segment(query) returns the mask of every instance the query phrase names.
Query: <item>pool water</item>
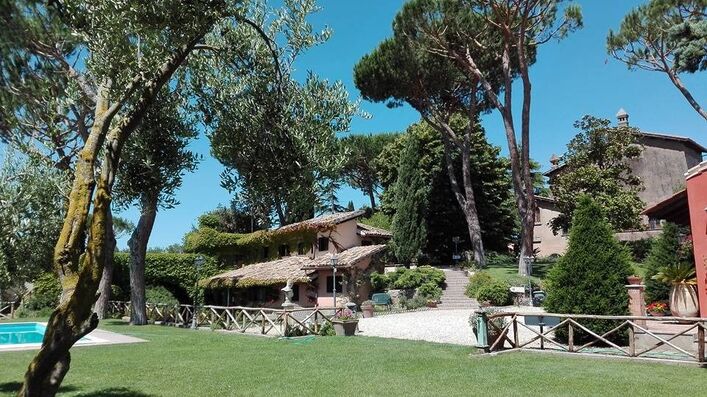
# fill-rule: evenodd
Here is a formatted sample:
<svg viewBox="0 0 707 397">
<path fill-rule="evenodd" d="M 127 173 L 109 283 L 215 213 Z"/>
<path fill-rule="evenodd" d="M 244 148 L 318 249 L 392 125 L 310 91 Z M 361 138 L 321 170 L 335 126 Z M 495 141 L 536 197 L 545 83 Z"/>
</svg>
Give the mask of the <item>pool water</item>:
<svg viewBox="0 0 707 397">
<path fill-rule="evenodd" d="M 9 324 L 0 324 L 0 345 L 28 344 L 37 343 L 41 343 L 45 332 L 45 326 L 38 323 L 11 323 Z"/>
</svg>

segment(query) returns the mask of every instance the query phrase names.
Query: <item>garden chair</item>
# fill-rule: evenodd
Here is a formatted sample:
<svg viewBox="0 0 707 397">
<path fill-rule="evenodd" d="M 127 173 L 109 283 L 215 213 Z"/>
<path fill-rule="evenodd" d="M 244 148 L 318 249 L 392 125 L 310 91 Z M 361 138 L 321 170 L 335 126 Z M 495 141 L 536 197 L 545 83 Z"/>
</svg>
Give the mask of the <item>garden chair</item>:
<svg viewBox="0 0 707 397">
<path fill-rule="evenodd" d="M 371 299 L 376 306 L 380 305 L 384 305 L 389 311 L 390 309 L 392 304 L 392 300 L 391 296 L 387 293 L 376 293 L 372 295 Z"/>
</svg>

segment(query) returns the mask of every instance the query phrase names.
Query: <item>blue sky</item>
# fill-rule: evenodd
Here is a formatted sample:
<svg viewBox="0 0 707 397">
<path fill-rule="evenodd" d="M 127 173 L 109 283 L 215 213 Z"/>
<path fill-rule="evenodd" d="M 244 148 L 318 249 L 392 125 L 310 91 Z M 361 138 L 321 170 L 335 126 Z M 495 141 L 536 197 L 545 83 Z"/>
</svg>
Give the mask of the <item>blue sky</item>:
<svg viewBox="0 0 707 397">
<path fill-rule="evenodd" d="M 642 2 L 627 0 L 580 0 L 586 26 L 561 42 L 550 42 L 540 49 L 537 62 L 531 69 L 533 88 L 531 124 L 531 156 L 547 168 L 550 155 L 563 153 L 567 143 L 576 132 L 572 126 L 574 121 L 588 114 L 613 120 L 618 109 L 624 107 L 630 115 L 631 125 L 647 131 L 668 133 L 690 137 L 707 146 L 707 124 L 690 106 L 663 74 L 643 71 L 628 71 L 625 65 L 609 57 L 605 50 L 605 38 L 609 28 L 616 28 L 627 11 Z M 316 27 L 329 26 L 334 31 L 331 40 L 303 55 L 298 66 L 299 74 L 311 70 L 324 79 L 343 81 L 354 101 L 360 96 L 353 83 L 352 70 L 357 61 L 391 33 L 391 22 L 404 0 L 360 0 L 354 1 L 320 0 L 323 10 L 311 19 Z M 158 247 L 181 242 L 182 237 L 195 223 L 198 215 L 230 201 L 229 193 L 220 187 L 220 174 L 223 168 L 209 153 L 208 139 L 202 137 L 191 146 L 205 157 L 196 172 L 185 176 L 183 186 L 177 196 L 180 203 L 175 209 L 159 211 L 149 246 Z M 385 105 L 362 102 L 361 108 L 372 115 L 371 119 L 354 119 L 350 133 L 375 133 L 401 131 L 420 118 L 411 108 L 388 109 Z M 507 151 L 500 117 L 495 112 L 482 118 L 489 141 Z M 684 82 L 702 104 L 707 105 L 707 76 L 704 72 L 700 75 L 684 76 Z M 339 194 L 340 202 L 353 201 L 357 207 L 368 202 L 362 193 L 345 187 Z M 135 208 L 120 214 L 136 222 L 139 215 Z M 117 245 L 125 249 L 127 237 L 122 237 Z M 516 90 L 515 99 L 520 100 L 520 92 Z"/>
</svg>

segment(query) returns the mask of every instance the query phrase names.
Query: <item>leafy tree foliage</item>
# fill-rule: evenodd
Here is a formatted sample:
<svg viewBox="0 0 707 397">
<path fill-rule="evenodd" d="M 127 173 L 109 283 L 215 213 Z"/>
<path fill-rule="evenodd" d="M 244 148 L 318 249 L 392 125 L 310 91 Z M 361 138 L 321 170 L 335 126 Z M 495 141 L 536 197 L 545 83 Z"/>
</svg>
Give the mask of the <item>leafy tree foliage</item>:
<svg viewBox="0 0 707 397">
<path fill-rule="evenodd" d="M 145 305 L 144 261 L 145 255 L 158 210 L 172 208 L 178 204 L 175 195 L 182 182 L 183 173 L 194 171 L 200 157 L 187 149 L 190 140 L 198 136 L 196 131 L 180 110 L 178 97 L 171 96 L 165 89 L 155 103 L 147 112 L 140 126 L 126 145 L 125 152 L 119 167 L 119 177 L 114 188 L 115 196 L 114 203 L 124 208 L 136 203 L 140 209 L 140 218 L 128 241 L 131 254 L 131 323 L 135 325 L 147 325 L 147 317 Z"/>
<path fill-rule="evenodd" d="M 381 207 L 384 214 L 394 215 L 397 209 L 398 197 L 394 188 L 398 175 L 399 159 L 408 140 L 420 140 L 420 153 L 416 169 L 430 189 L 422 205 L 426 208 L 424 222 L 428 236 L 421 251 L 432 263 L 450 263 L 454 248 L 452 236 L 466 236 L 467 227 L 464 215 L 454 198 L 446 171 L 443 144 L 437 132 L 424 122 L 410 127 L 407 132 L 385 147 L 378 159 L 382 183 L 384 187 Z M 505 251 L 514 233 L 515 223 L 507 161 L 499 156 L 500 149 L 491 145 L 486 140 L 482 129 L 472 136 L 470 164 L 469 168 L 473 182 L 473 187 L 477 195 L 477 204 L 484 245 L 492 250 Z M 455 173 L 459 175 L 462 171 L 461 156 L 455 153 L 453 157 Z M 459 247 L 460 251 L 470 249 L 469 240 L 462 238 Z M 463 128 L 455 123 L 463 123 L 463 119 L 457 119 L 454 124 L 455 128 Z"/>
<path fill-rule="evenodd" d="M 339 82 L 331 83 L 311 73 L 301 82 L 293 77 L 294 65 L 298 56 L 308 49 L 326 41 L 330 35 L 328 28 L 316 33 L 311 25 L 302 28 L 305 16 L 318 10 L 314 1 L 297 2 L 290 0 L 288 10 L 280 13 L 281 22 L 272 25 L 270 35 L 288 39 L 275 48 L 265 43 L 250 43 L 221 51 L 224 59 L 228 59 L 249 70 L 249 74 L 234 73 L 229 64 L 225 64 L 218 58 L 208 59 L 195 70 L 195 82 L 208 81 L 208 86 L 197 84 L 207 90 L 199 96 L 198 107 L 205 115 L 204 120 L 212 147 L 212 153 L 228 170 L 223 176 L 223 186 L 238 195 L 241 201 L 264 218 L 276 217 L 278 223 L 282 225 L 310 218 L 317 207 L 329 206 L 331 196 L 326 193 L 334 191 L 345 162 L 345 154 L 339 150 L 335 133 L 348 130 L 351 118 L 357 110 L 356 105 L 350 102 L 344 86 Z M 268 56 L 274 51 L 277 61 Z M 266 18 L 266 15 L 255 15 L 257 19 Z M 249 54 L 260 54 L 255 59 Z"/>
<path fill-rule="evenodd" d="M 618 32 L 610 31 L 607 40 L 608 53 L 627 65 L 629 69 L 640 69 L 665 73 L 673 84 L 700 115 L 707 121 L 707 112 L 697 101 L 679 77 L 680 73 L 693 73 L 707 69 L 707 0 L 651 0 L 630 11 L 624 18 Z"/>
<path fill-rule="evenodd" d="M 260 230 L 268 229 L 269 224 L 263 224 L 261 220 L 249 213 L 247 208 L 240 206 L 238 202 L 233 201 L 230 207 L 219 207 L 198 217 L 198 224 L 200 228 L 204 227 L 213 229 L 223 233 L 248 233 Z"/>
<path fill-rule="evenodd" d="M 18 69 L 42 76 L 47 63 L 57 70 L 56 76 L 69 80 L 78 102 L 87 104 L 91 122 L 78 154 L 64 222 L 54 250 L 54 267 L 61 280 L 63 292 L 59 305 L 49 319 L 45 337 L 47 342 L 28 368 L 21 395 L 55 395 L 69 367 L 71 346 L 97 326 L 98 319 L 90 306 L 95 302 L 105 260 L 111 257 L 110 208 L 113 186 L 124 146 L 141 121 L 161 90 L 166 87 L 175 95 L 181 95 L 180 89 L 210 82 L 198 79 L 199 65 L 211 63 L 228 70 L 231 83 L 239 75 L 243 80 L 257 72 L 249 66 L 260 63 L 257 57 L 269 57 L 276 64 L 277 46 L 311 42 L 312 31 L 305 19 L 313 7 L 311 0 L 302 1 L 284 0 L 281 11 L 270 12 L 262 2 L 235 0 L 203 0 L 192 2 L 168 0 L 153 2 L 101 0 L 88 2 L 80 0 L 42 3 L 28 1 L 2 2 L 3 32 L 0 68 L 2 77 L 19 75 Z M 49 120 L 39 114 L 41 106 L 51 105 L 40 100 L 50 97 L 42 85 L 29 85 L 0 98 L 14 109 L 16 104 L 29 103 L 40 97 L 38 106 L 25 107 L 14 114 L 30 125 L 36 120 Z M 12 130 L 32 134 L 32 127 L 23 131 L 16 128 Z M 198 92 L 191 90 L 196 96 L 207 91 L 202 87 Z M 267 46 L 270 51 L 250 50 Z M 23 83 L 22 79 L 13 77 L 12 81 Z M 194 97 L 184 103 L 197 103 Z M 219 92 L 214 84 L 212 94 Z M 84 236 L 90 236 L 84 247 Z"/>
<path fill-rule="evenodd" d="M 677 225 L 670 223 L 664 223 L 661 235 L 655 239 L 650 252 L 645 261 L 646 271 L 644 282 L 646 287 L 645 292 L 646 301 L 649 303 L 659 301 L 668 301 L 670 289 L 669 285 L 653 278 L 657 274 L 667 268 L 677 266 L 684 263 L 694 266 L 694 257 L 692 254 L 691 245 L 683 243 L 681 237 L 682 233 Z"/>
<path fill-rule="evenodd" d="M 624 126 L 610 127 L 610 121 L 589 116 L 585 116 L 575 123 L 575 128 L 582 130 L 569 142 L 567 152 L 562 158 L 562 168 L 551 184 L 551 191 L 562 214 L 550 221 L 554 231 L 568 230 L 571 222 L 570 215 L 574 213 L 579 197 L 584 194 L 590 194 L 597 204 L 602 207 L 612 228 L 618 230 L 636 229 L 640 227 L 640 213 L 645 205 L 637 194 L 644 189 L 641 180 L 631 172 L 630 162 L 640 156 L 642 150 L 638 143 L 638 129 Z"/>
<path fill-rule="evenodd" d="M 52 258 L 55 239 L 61 227 L 63 216 L 62 209 L 65 204 L 70 183 L 67 172 L 59 170 L 36 155 L 27 157 L 10 148 L 6 148 L 0 168 L 0 289 L 11 286 L 21 286 L 23 282 L 30 281 L 40 274 L 52 270 Z"/>
<path fill-rule="evenodd" d="M 386 145 L 395 140 L 398 134 L 370 134 L 368 135 L 350 135 L 340 140 L 341 145 L 347 148 L 347 159 L 343 171 L 345 181 L 352 187 L 360 190 L 370 198 L 371 209 L 376 209 L 376 198 L 377 192 L 380 187 L 380 179 L 377 168 L 376 159 Z"/>
<path fill-rule="evenodd" d="M 562 313 L 608 315 L 626 315 L 628 311 L 628 296 L 625 286 L 628 276 L 632 273 L 628 253 L 617 241 L 600 205 L 585 194 L 579 198 L 579 203 L 573 215 L 568 248 L 565 255 L 559 259 L 549 272 L 547 280 L 548 295 L 544 305 L 547 312 Z M 582 320 L 582 324 L 600 336 L 618 325 L 614 321 L 598 320 Z M 574 341 L 582 343 L 589 339 L 589 334 L 575 328 Z M 566 329 L 557 331 L 557 337 L 562 340 L 566 340 Z M 620 339 L 620 335 L 613 334 L 609 339 Z"/>
<path fill-rule="evenodd" d="M 411 97 L 427 97 L 430 104 L 451 107 L 467 104 L 465 111 L 475 119 L 479 110 L 490 107 L 497 109 L 503 120 L 508 145 L 513 186 L 521 225 L 521 254 L 519 260 L 519 274 L 526 272 L 522 257 L 532 254 L 535 204 L 534 179 L 531 172 L 530 141 L 531 81 L 528 68 L 535 62 L 535 55 L 539 46 L 553 39 L 561 39 L 582 25 L 581 12 L 577 6 L 570 4 L 563 9 L 563 15 L 558 18 L 560 0 L 520 1 L 492 0 L 418 0 L 407 3 L 396 20 L 394 31 L 401 31 L 419 49 L 415 51 L 398 50 L 396 56 L 408 54 L 418 64 L 427 58 L 418 54 L 435 54 L 431 62 L 443 62 L 439 70 L 449 71 L 448 78 L 433 80 L 432 85 L 426 85 L 425 75 L 434 72 L 422 72 L 422 76 L 408 73 L 416 94 Z M 518 77 L 521 81 L 522 99 L 520 128 L 514 124 L 513 97 L 513 80 Z M 457 84 L 447 85 L 457 79 L 453 76 L 465 76 Z M 435 71 L 431 63 L 426 65 L 430 71 Z M 374 73 L 385 68 L 370 68 Z M 391 61 L 381 65 L 396 66 Z"/>
</svg>

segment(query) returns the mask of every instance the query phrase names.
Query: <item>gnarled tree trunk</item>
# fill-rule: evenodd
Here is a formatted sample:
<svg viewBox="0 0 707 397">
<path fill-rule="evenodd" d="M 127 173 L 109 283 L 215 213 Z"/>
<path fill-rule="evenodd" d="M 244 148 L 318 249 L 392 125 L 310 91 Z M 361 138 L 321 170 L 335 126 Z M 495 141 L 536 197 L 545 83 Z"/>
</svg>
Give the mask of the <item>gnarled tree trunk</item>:
<svg viewBox="0 0 707 397">
<path fill-rule="evenodd" d="M 157 211 L 157 198 L 147 198 L 142 200 L 141 205 L 141 215 L 137 225 L 132 234 L 128 242 L 131 256 L 130 265 L 131 310 L 131 317 L 130 322 L 134 325 L 143 325 L 147 324 L 145 289 L 145 259 L 148 241 L 152 231 Z"/>
<path fill-rule="evenodd" d="M 103 274 L 98 289 L 99 296 L 94 306 L 94 311 L 97 315 L 99 319 L 104 319 L 107 314 L 108 302 L 111 298 L 113 273 L 114 266 L 113 265 L 113 254 L 115 251 L 116 243 L 115 232 L 113 228 L 113 223 L 112 212 L 109 210 L 106 221 L 107 232 L 106 243 L 106 255 L 104 263 Z"/>
</svg>

